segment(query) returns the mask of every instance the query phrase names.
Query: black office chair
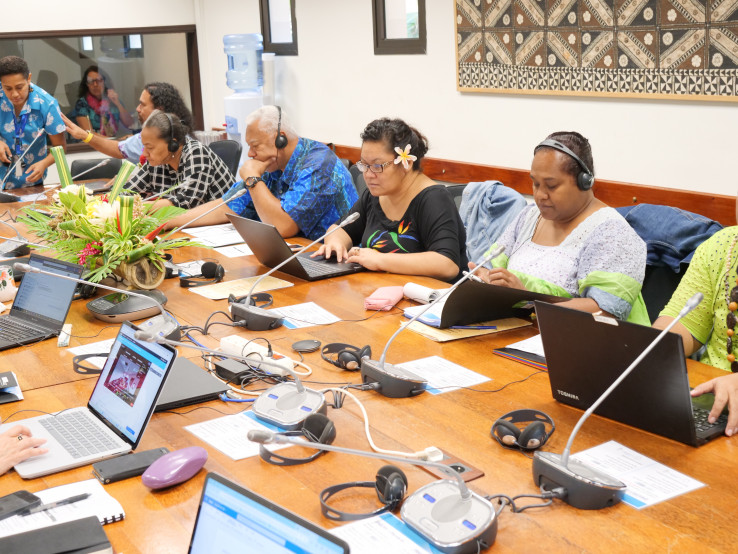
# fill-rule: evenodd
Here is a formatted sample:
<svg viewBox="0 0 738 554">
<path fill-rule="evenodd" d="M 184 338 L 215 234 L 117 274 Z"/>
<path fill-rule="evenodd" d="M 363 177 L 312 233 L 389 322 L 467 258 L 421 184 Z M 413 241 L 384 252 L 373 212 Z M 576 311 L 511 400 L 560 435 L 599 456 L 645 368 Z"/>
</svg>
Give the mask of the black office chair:
<svg viewBox="0 0 738 554">
<path fill-rule="evenodd" d="M 366 183 L 363 174 L 356 165 L 352 165 L 349 169 L 349 171 L 352 177 L 355 188 L 359 197 L 363 196 L 362 195 L 363 191 L 367 189 Z"/>
<path fill-rule="evenodd" d="M 213 142 L 208 145 L 210 149 L 220 157 L 225 163 L 232 174 L 236 177 L 242 152 L 242 143 L 232 140 L 221 140 Z"/>
<path fill-rule="evenodd" d="M 447 190 L 451 195 L 454 200 L 457 210 L 460 208 L 464 190 L 467 184 L 451 184 L 446 186 Z"/>
<path fill-rule="evenodd" d="M 83 174 L 79 178 L 80 180 L 95 179 L 110 179 L 116 176 L 121 168 L 122 160 L 115 158 L 109 158 L 109 161 L 104 165 L 100 167 Z M 104 158 L 92 158 L 90 159 L 82 159 L 74 160 L 71 165 L 70 170 L 72 177 L 74 177 L 102 162 Z"/>
</svg>

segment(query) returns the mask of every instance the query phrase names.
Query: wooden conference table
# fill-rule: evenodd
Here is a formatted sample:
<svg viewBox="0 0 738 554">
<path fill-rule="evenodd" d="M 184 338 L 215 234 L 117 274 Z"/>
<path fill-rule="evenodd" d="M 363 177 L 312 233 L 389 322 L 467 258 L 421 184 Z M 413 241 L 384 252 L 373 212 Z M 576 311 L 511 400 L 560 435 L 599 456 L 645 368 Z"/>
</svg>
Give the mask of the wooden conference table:
<svg viewBox="0 0 738 554">
<path fill-rule="evenodd" d="M 555 420 L 557 429 L 545 448 L 560 453 L 581 412 L 557 403 L 552 399 L 546 374 L 492 354 L 492 349 L 533 335 L 532 327 L 476 338 L 437 344 L 412 332 L 402 333 L 390 348 L 386 361 L 396 363 L 436 355 L 486 375 L 492 380 L 474 388 L 488 391 L 519 380 L 498 392 L 455 391 L 433 396 L 428 393 L 410 399 L 389 399 L 371 391 L 355 393 L 367 407 L 374 441 L 382 448 L 415 451 L 434 444 L 486 474 L 469 485 L 479 493 L 513 495 L 538 492 L 532 481 L 531 460 L 520 452 L 501 448 L 490 436 L 490 427 L 498 417 L 514 409 L 532 408 L 544 411 Z M 738 457 L 738 438 L 722 438 L 697 449 L 594 416 L 584 426 L 573 446 L 574 453 L 612 439 L 706 484 L 702 489 L 639 511 L 625 504 L 594 512 L 577 510 L 557 501 L 550 507 L 514 514 L 506 508 L 500 516 L 494 552 L 550 551 L 630 552 L 647 550 L 722 552 L 734 550 L 734 524 L 738 509 L 738 493 L 734 487 L 731 468 Z M 381 461 L 329 452 L 310 464 L 285 468 L 269 465 L 257 457 L 235 461 L 196 438 L 182 427 L 242 410 L 245 405 L 215 401 L 202 405 L 212 409 L 181 408 L 174 413 L 155 413 L 139 447 L 140 451 L 166 445 L 171 450 L 193 445 L 203 445 L 210 454 L 204 470 L 217 472 L 328 529 L 336 525 L 321 516 L 318 494 L 326 486 L 351 481 L 373 481 Z M 338 342 L 372 346 L 375 360 L 401 320 L 398 310 L 366 318 L 362 300 L 380 286 L 401 285 L 409 281 L 438 286 L 432 279 L 385 274 L 363 273 L 311 283 L 277 273 L 295 286 L 274 291 L 275 307 L 313 301 L 343 319 L 340 323 L 295 330 L 281 328 L 259 334 L 217 325 L 208 337 L 194 336 L 210 347 L 217 347 L 219 338 L 234 333 L 250 338 L 267 336 L 276 351 L 296 358 L 289 345 L 300 339 L 315 338 L 323 343 Z M 151 493 L 137 477 L 105 486 L 107 491 L 122 503 L 126 520 L 104 526 L 116 552 L 185 552 L 188 544 L 206 471 L 201 471 L 193 480 L 168 490 Z M 16 371 L 26 400 L 0 406 L 2 419 L 21 409 L 53 411 L 86 403 L 96 378 L 73 372 L 70 352 L 51 341 L 1 352 L 2 368 Z M 211 301 L 181 287 L 174 278 L 161 285 L 169 300 L 167 307 L 183 323 L 201 325 L 212 311 L 226 308 L 226 300 Z M 348 398 L 340 410 L 328 409 L 337 429 L 336 445 L 368 450 L 359 409 Z M 0 496 L 22 488 L 35 491 L 92 477 L 90 465 L 25 482 L 12 471 L 0 477 Z M 226 267 L 226 281 L 265 272 L 253 256 L 227 259 L 210 250 L 191 248 L 176 251 L 174 262 L 215 257 Z M 116 328 L 103 329 L 96 338 L 87 338 L 105 327 L 86 310 L 85 301 L 74 301 L 67 321 L 73 324 L 72 346 L 114 337 Z M 323 361 L 318 352 L 305 355 L 314 373 L 306 382 L 360 383 L 360 374 L 341 370 Z M 366 489 L 356 495 L 344 495 L 339 508 L 368 512 L 376 507 L 376 498 Z M 405 464 L 410 493 L 436 478 L 420 468 Z M 693 385 L 721 372 L 691 361 L 689 367 Z M 180 354 L 199 362 L 197 351 L 180 348 Z M 14 417 L 12 421 L 35 415 L 26 413 Z M 307 384 L 318 390 L 326 385 Z"/>
</svg>

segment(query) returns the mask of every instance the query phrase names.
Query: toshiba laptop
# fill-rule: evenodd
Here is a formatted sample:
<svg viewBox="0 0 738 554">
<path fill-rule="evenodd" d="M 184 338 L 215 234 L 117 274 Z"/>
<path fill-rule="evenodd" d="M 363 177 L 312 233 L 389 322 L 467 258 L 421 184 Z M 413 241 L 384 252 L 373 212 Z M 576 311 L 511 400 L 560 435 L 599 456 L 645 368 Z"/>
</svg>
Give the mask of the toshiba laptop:
<svg viewBox="0 0 738 554">
<path fill-rule="evenodd" d="M 259 262 L 268 267 L 273 268 L 294 254 L 274 226 L 228 213 L 229 219 L 257 258 Z M 354 263 L 339 263 L 317 258 L 310 258 L 311 253 L 303 253 L 279 269 L 286 273 L 309 281 L 313 281 L 355 273 L 364 270 L 362 265 Z"/>
<path fill-rule="evenodd" d="M 584 410 L 588 409 L 646 348 L 660 332 L 656 329 L 536 301 L 536 312 L 553 396 L 556 401 Z M 692 400 L 681 336 L 674 333 L 668 333 L 597 409 L 596 414 L 693 446 L 698 446 L 723 434 L 728 417 L 724 413 L 713 426 L 707 422 L 707 415 L 712 405 L 713 395 L 703 395 Z"/>
<path fill-rule="evenodd" d="M 123 323 L 86 407 L 67 409 L 60 412 L 8 423 L 0 428 L 0 432 L 18 424 L 28 427 L 34 437 L 42 437 L 48 439 L 44 447 L 49 449 L 48 453 L 28 459 L 15 465 L 16 470 L 22 478 L 33 478 L 88 464 L 128 452 L 136 448 L 150 419 L 157 401 L 176 356 L 176 351 L 169 346 L 139 341 L 134 338 L 135 327 L 128 323 Z"/>
<path fill-rule="evenodd" d="M 219 379 L 215 377 L 186 358 L 176 358 L 172 369 L 157 403 L 155 411 L 169 410 L 181 407 L 217 399 L 220 394 L 228 390 L 229 386 Z"/>
<path fill-rule="evenodd" d="M 72 281 L 45 274 L 28 272 L 20 283 L 10 313 L 0 317 L 0 351 L 18 346 L 35 342 L 59 335 L 70 307 L 77 283 Z M 28 263 L 33 267 L 68 277 L 80 278 L 83 266 L 32 254 Z"/>
<path fill-rule="evenodd" d="M 349 544 L 316 525 L 215 473 L 209 473 L 206 477 L 189 548 L 191 554 L 209 554 L 213 552 L 227 552 L 244 551 L 268 553 L 297 552 L 307 554 L 336 554 L 349 552 Z"/>
</svg>

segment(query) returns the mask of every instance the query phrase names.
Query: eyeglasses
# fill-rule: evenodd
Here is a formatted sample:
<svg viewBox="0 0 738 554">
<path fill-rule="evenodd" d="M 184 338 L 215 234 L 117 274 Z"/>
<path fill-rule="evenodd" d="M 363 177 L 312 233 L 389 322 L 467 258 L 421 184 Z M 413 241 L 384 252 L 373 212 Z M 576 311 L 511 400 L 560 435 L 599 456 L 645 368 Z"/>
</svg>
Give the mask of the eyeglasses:
<svg viewBox="0 0 738 554">
<path fill-rule="evenodd" d="M 87 79 L 87 83 L 90 84 L 103 84 L 105 80 L 104 78 L 98 78 L 96 79 Z"/>
<path fill-rule="evenodd" d="M 382 173 L 385 167 L 393 163 L 393 161 L 389 161 L 382 164 L 367 164 L 361 161 L 359 161 L 355 164 L 357 168 L 358 166 L 359 171 L 363 173 L 370 169 L 372 173 L 377 174 Z"/>
</svg>

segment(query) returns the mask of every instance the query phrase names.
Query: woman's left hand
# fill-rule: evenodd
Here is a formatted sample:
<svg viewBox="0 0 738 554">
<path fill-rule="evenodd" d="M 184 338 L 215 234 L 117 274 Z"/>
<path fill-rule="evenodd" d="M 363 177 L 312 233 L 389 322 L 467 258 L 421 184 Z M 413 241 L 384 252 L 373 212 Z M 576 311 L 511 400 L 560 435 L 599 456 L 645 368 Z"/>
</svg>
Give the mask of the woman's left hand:
<svg viewBox="0 0 738 554">
<path fill-rule="evenodd" d="M 371 248 L 365 248 L 353 247 L 348 252 L 347 262 L 354 263 L 358 263 L 369 270 L 376 271 L 384 270 L 380 267 L 383 254 Z"/>
</svg>

